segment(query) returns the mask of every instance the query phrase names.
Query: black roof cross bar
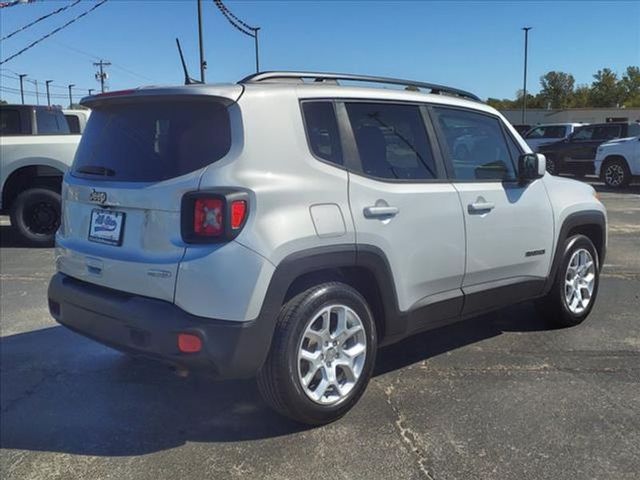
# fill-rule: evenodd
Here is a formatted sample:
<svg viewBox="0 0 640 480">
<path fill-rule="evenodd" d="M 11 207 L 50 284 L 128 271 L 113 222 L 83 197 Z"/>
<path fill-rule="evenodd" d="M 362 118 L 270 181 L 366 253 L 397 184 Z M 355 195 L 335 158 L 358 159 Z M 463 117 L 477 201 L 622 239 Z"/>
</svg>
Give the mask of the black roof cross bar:
<svg viewBox="0 0 640 480">
<path fill-rule="evenodd" d="M 476 101 L 482 101 L 476 95 L 466 91 L 455 88 L 442 85 L 403 79 L 373 76 L 350 74 L 311 72 L 273 71 L 268 71 L 250 75 L 237 82 L 242 84 L 259 82 L 273 80 L 297 79 L 301 81 L 304 79 L 310 79 L 316 82 L 321 82 L 325 80 L 339 80 L 396 85 L 401 85 L 407 87 L 414 87 L 428 89 L 435 94 L 445 93 Z"/>
</svg>

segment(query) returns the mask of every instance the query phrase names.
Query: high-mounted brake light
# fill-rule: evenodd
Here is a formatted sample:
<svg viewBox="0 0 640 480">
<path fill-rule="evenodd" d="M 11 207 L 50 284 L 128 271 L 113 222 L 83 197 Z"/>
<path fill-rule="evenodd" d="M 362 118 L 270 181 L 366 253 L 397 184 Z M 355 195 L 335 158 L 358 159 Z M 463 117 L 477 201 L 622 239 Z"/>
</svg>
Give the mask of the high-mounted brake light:
<svg viewBox="0 0 640 480">
<path fill-rule="evenodd" d="M 136 90 L 134 89 L 129 89 L 125 90 L 122 90 L 106 92 L 95 95 L 95 97 L 100 97 L 100 98 L 117 96 L 128 95 L 136 92 Z"/>
<path fill-rule="evenodd" d="M 248 193 L 229 188 L 218 188 L 186 193 L 183 198 L 181 212 L 181 228 L 183 240 L 187 243 L 218 243 L 233 240 L 242 230 L 247 220 L 250 205 Z"/>
</svg>

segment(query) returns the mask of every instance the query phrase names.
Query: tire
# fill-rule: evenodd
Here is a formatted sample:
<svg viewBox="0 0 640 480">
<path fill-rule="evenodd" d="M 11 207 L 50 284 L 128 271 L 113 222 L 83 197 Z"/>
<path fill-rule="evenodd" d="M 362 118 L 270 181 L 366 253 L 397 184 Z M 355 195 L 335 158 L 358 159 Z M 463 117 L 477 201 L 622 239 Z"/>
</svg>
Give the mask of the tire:
<svg viewBox="0 0 640 480">
<path fill-rule="evenodd" d="M 277 412 L 298 422 L 310 425 L 320 425 L 332 422 L 342 417 L 355 405 L 365 390 L 373 371 L 377 346 L 377 338 L 374 320 L 367 302 L 355 289 L 343 283 L 331 282 L 311 287 L 288 301 L 280 310 L 270 352 L 257 378 L 259 390 L 266 403 Z M 321 331 L 325 325 L 329 326 L 330 338 L 335 339 L 338 315 L 345 312 L 346 324 L 354 334 L 337 339 L 337 345 L 324 343 Z M 307 356 L 312 355 L 318 358 L 315 369 L 311 362 L 300 358 L 303 350 Z M 341 366 L 352 361 L 354 366 L 351 372 L 355 372 L 349 381 L 346 367 Z"/>
<path fill-rule="evenodd" d="M 628 186 L 631 180 L 631 173 L 627 164 L 623 159 L 615 158 L 616 159 L 609 160 L 604 163 L 601 170 L 601 179 L 608 187 L 615 188 L 622 188 Z"/>
<path fill-rule="evenodd" d="M 55 241 L 55 234 L 60 224 L 61 206 L 61 195 L 55 191 L 43 188 L 32 188 L 19 194 L 14 201 L 10 213 L 12 225 L 16 230 L 25 244 L 32 246 L 43 247 L 53 246 Z"/>
<path fill-rule="evenodd" d="M 551 289 L 547 295 L 538 301 L 538 306 L 547 319 L 560 326 L 567 327 L 581 324 L 589 314 L 596 300 L 598 290 L 600 265 L 597 251 L 589 238 L 583 235 L 575 235 L 566 240 L 563 246 L 563 256 Z M 583 280 L 587 281 L 592 278 L 591 294 L 590 292 L 588 303 L 578 302 L 578 297 L 570 292 L 578 292 L 579 298 L 583 299 L 589 291 L 588 287 L 581 284 L 576 280 L 577 275 L 576 264 L 584 273 Z M 591 261 L 591 267 L 580 267 L 580 262 L 586 258 L 585 266 Z M 565 283 L 569 280 L 572 284 Z M 574 288 L 580 284 L 580 288 Z"/>
</svg>

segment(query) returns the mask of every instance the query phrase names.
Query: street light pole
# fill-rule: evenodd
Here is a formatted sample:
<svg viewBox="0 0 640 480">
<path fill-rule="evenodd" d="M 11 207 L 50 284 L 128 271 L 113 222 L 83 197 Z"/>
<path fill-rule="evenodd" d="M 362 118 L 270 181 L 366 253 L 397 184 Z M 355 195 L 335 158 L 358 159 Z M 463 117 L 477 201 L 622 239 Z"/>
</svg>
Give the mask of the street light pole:
<svg viewBox="0 0 640 480">
<path fill-rule="evenodd" d="M 69 86 L 68 84 L 69 96 L 69 108 L 72 108 L 73 104 L 72 97 L 72 88 L 76 85 L 74 84 L 70 84 Z"/>
<path fill-rule="evenodd" d="M 46 80 L 45 82 L 46 86 L 47 100 L 48 106 L 51 106 L 50 97 L 50 92 L 49 85 L 54 81 L 52 80 Z"/>
<path fill-rule="evenodd" d="M 254 30 L 255 48 L 256 71 L 256 73 L 260 73 L 259 62 L 259 41 L 258 36 L 260 28 L 256 27 Z"/>
<path fill-rule="evenodd" d="M 206 62 L 204 58 L 203 36 L 202 19 L 202 11 L 201 0 L 197 0 L 198 27 L 199 43 L 200 67 L 200 79 L 203 84 L 205 81 L 205 76 Z"/>
<path fill-rule="evenodd" d="M 20 85 L 21 101 L 21 102 L 24 106 L 25 101 L 24 100 L 23 79 L 28 75 L 26 74 L 19 74 Z"/>
<path fill-rule="evenodd" d="M 524 27 L 521 29 L 525 32 L 524 55 L 524 68 L 523 91 L 522 118 L 522 124 L 525 125 L 527 96 L 527 73 L 528 51 L 528 34 L 532 27 Z"/>
<path fill-rule="evenodd" d="M 94 89 L 88 89 L 88 94 L 89 96 L 93 95 L 93 93 Z"/>
</svg>

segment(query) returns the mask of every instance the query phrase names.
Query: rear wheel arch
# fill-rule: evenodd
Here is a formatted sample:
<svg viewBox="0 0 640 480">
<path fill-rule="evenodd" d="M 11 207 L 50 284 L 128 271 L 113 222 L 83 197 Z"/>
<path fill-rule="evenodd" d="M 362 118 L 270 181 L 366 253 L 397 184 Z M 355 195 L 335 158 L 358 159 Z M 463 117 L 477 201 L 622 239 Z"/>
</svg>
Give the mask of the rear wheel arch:
<svg viewBox="0 0 640 480">
<path fill-rule="evenodd" d="M 383 252 L 376 247 L 351 244 L 313 248 L 295 253 L 287 257 L 277 266 L 268 289 L 260 316 L 275 319 L 280 308 L 290 299 L 314 285 L 334 281 L 342 282 L 354 288 L 365 298 L 373 314 L 376 325 L 378 338 L 382 339 L 388 331 L 398 311 L 395 287 L 388 262 Z"/>
<path fill-rule="evenodd" d="M 45 188 L 60 193 L 64 172 L 52 166 L 37 164 L 18 168 L 9 175 L 4 183 L 2 190 L 2 207 L 6 210 L 10 210 L 12 204 L 19 194 L 31 188 Z"/>
</svg>

